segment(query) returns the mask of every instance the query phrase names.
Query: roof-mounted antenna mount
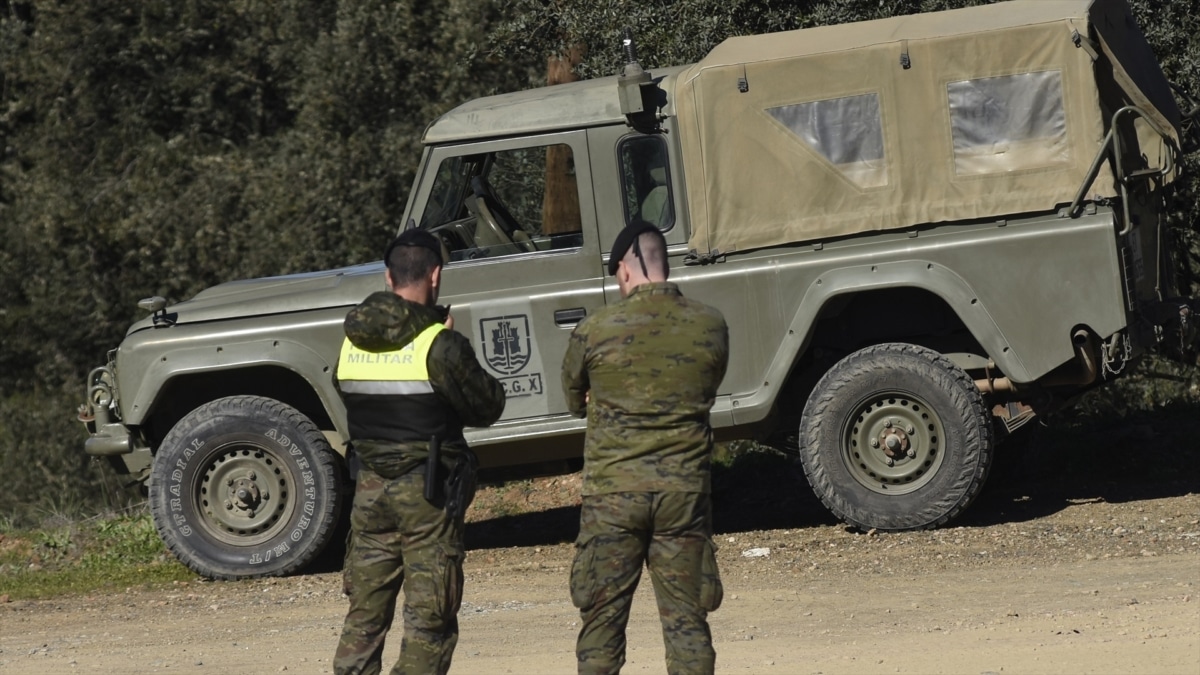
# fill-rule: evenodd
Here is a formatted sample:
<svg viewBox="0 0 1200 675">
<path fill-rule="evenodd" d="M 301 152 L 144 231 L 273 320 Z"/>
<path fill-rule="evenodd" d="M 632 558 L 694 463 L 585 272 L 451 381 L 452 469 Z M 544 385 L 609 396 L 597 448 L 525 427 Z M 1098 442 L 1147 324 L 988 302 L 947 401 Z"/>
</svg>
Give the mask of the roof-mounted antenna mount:
<svg viewBox="0 0 1200 675">
<path fill-rule="evenodd" d="M 654 95 L 655 87 L 650 73 L 642 68 L 638 61 L 636 44 L 631 28 L 625 27 L 622 45 L 626 61 L 618 80 L 618 85 L 621 110 L 626 117 L 630 125 L 636 128 L 645 126 L 648 117 L 652 120 L 656 108 Z"/>
</svg>

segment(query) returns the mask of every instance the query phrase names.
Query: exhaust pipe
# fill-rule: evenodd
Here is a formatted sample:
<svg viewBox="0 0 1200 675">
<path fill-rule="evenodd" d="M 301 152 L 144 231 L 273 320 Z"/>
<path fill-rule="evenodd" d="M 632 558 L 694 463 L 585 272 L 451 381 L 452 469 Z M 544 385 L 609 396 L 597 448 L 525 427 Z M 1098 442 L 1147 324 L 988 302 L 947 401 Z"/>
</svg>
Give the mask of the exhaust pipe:
<svg viewBox="0 0 1200 675">
<path fill-rule="evenodd" d="M 1059 386 L 1086 386 L 1094 383 L 1099 377 L 1099 341 L 1092 333 L 1084 329 L 1078 329 L 1072 335 L 1072 340 L 1075 350 L 1074 368 L 1066 367 L 1057 369 L 1035 383 L 1044 387 Z M 989 377 L 975 380 L 975 384 L 982 394 L 1011 394 L 1020 392 L 1021 388 L 1008 377 L 993 378 Z"/>
</svg>

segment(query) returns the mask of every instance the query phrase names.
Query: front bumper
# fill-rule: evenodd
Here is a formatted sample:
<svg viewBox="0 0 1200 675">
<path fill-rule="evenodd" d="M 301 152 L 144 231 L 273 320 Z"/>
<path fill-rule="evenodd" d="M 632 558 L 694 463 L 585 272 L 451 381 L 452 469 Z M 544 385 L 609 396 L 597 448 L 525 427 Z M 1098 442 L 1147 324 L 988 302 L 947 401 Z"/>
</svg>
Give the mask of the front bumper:
<svg viewBox="0 0 1200 675">
<path fill-rule="evenodd" d="M 132 437 L 127 428 L 120 424 L 105 424 L 99 426 L 95 431 L 89 430 L 91 436 L 85 441 L 84 446 L 85 453 L 94 456 L 119 456 L 133 452 Z"/>
<path fill-rule="evenodd" d="M 148 447 L 139 447 L 134 432 L 120 421 L 120 414 L 112 362 L 106 366 L 96 368 L 89 374 L 86 402 L 79 407 L 78 419 L 84 424 L 90 436 L 84 443 L 84 452 L 90 456 L 107 458 L 115 470 L 122 474 L 131 474 L 140 480 L 148 476 L 151 460 L 151 453 Z"/>
</svg>

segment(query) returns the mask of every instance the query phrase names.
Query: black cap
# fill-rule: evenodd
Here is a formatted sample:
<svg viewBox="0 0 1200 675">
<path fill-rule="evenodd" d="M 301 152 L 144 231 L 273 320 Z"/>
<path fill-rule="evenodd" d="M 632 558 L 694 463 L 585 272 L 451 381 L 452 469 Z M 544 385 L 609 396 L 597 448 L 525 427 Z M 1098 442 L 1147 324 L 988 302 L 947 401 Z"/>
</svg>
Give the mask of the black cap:
<svg viewBox="0 0 1200 675">
<path fill-rule="evenodd" d="M 610 276 L 615 276 L 619 263 L 642 234 L 652 232 L 662 238 L 662 232 L 653 224 L 643 220 L 635 220 L 620 231 L 614 242 L 609 259 L 607 268 Z M 641 260 L 640 249 L 635 246 L 635 252 Z M 643 273 L 645 270 L 645 265 L 643 261 Z"/>
<path fill-rule="evenodd" d="M 407 229 L 390 242 L 385 251 L 383 260 L 386 266 L 392 253 L 397 247 L 421 247 L 433 252 L 440 264 L 444 263 L 441 243 L 434 235 L 426 231 L 417 229 Z"/>
</svg>

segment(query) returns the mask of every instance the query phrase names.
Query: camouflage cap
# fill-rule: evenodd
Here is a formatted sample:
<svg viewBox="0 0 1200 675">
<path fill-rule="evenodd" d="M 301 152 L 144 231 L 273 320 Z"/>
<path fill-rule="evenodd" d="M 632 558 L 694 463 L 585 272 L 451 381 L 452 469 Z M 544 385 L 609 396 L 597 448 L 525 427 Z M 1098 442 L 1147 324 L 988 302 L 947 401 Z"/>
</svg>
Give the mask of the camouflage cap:
<svg viewBox="0 0 1200 675">
<path fill-rule="evenodd" d="M 665 250 L 665 239 L 656 225 L 640 219 L 632 222 L 620 231 L 614 242 L 608 263 L 607 269 L 610 276 L 615 276 L 620 262 L 632 246 L 637 257 L 641 260 L 640 248 L 637 244 L 638 238 L 643 234 L 653 232 L 661 239 Z M 643 261 L 643 272 L 646 266 Z"/>
</svg>

